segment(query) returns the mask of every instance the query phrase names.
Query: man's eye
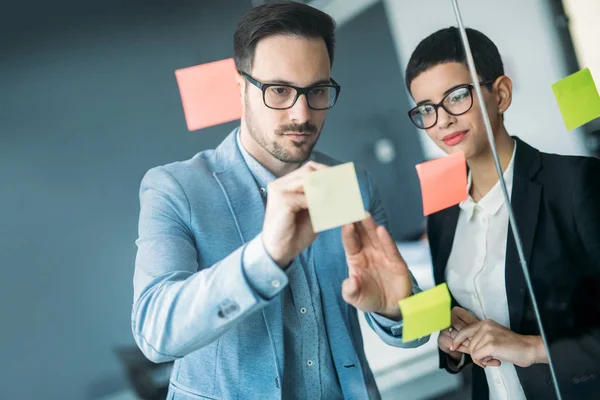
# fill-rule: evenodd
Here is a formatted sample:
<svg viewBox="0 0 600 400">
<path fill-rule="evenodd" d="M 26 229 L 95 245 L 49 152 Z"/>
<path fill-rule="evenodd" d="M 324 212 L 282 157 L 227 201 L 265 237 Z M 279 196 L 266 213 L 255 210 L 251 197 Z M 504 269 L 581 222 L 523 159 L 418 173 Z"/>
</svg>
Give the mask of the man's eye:
<svg viewBox="0 0 600 400">
<path fill-rule="evenodd" d="M 271 87 L 270 89 L 274 94 L 279 95 L 284 95 L 289 94 L 290 90 L 290 88 L 282 87 Z"/>
</svg>

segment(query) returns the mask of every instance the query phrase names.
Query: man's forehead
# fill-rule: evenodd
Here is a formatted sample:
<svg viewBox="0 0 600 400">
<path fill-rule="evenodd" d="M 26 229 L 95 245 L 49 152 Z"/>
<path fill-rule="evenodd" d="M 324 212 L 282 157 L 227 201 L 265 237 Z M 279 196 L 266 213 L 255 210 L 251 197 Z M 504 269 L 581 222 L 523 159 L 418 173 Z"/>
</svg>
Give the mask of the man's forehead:
<svg viewBox="0 0 600 400">
<path fill-rule="evenodd" d="M 329 79 L 330 69 L 329 57 L 323 40 L 319 38 L 303 38 L 295 36 L 274 35 L 263 39 L 257 45 L 252 65 L 252 73 L 256 78 L 270 81 L 277 80 L 286 81 L 300 86 L 323 80 Z"/>
</svg>

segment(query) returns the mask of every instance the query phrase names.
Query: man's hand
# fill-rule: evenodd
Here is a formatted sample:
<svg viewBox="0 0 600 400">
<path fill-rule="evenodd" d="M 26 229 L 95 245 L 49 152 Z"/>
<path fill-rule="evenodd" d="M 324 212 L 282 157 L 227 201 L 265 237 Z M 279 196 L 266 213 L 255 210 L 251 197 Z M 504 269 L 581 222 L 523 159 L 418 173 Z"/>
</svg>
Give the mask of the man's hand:
<svg viewBox="0 0 600 400">
<path fill-rule="evenodd" d="M 399 320 L 401 316 L 398 301 L 412 295 L 412 282 L 410 273 L 393 240 L 383 225 L 378 227 L 370 215 L 364 220 L 353 224 L 349 224 L 342 227 L 342 238 L 349 270 L 349 277 L 342 283 L 342 294 L 345 301 L 363 312 L 375 312 L 393 320 Z"/>
<path fill-rule="evenodd" d="M 326 168 L 328 166 L 310 161 L 300 168 L 270 183 L 268 187 L 268 196 L 262 233 L 262 241 L 265 249 L 278 266 L 283 268 L 288 266 L 294 258 L 298 255 L 307 247 L 311 245 L 318 235 L 314 233 L 308 210 L 308 206 L 303 187 L 305 177 L 312 172 Z"/>
<path fill-rule="evenodd" d="M 520 367 L 528 367 L 535 363 L 547 363 L 547 357 L 540 337 L 520 335 L 501 325 L 491 320 L 483 320 L 462 328 L 455 336 L 450 347 L 451 352 L 456 349 L 460 351 L 465 347 L 473 360 L 479 367 L 494 366 L 491 361 L 498 360 L 512 363 Z"/>
</svg>

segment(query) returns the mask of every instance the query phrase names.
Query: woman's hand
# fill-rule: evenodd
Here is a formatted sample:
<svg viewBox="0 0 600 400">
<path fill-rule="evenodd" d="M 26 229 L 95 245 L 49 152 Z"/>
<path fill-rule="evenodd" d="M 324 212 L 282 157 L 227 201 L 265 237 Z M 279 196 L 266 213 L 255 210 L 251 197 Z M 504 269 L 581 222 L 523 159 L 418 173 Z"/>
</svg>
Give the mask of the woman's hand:
<svg viewBox="0 0 600 400">
<path fill-rule="evenodd" d="M 467 339 L 455 349 L 454 347 L 453 340 L 458 334 L 462 330 L 470 325 L 477 323 L 479 319 L 461 307 L 453 307 L 451 314 L 451 327 L 440 332 L 438 339 L 438 345 L 442 351 L 446 353 L 455 360 L 459 362 L 464 354 L 469 354 L 469 350 L 468 346 L 471 340 Z M 498 366 L 502 363 L 499 360 L 491 359 L 485 364 L 488 366 Z"/>
<path fill-rule="evenodd" d="M 495 365 L 491 362 L 500 360 L 512 363 L 520 367 L 528 367 L 536 363 L 547 363 L 547 356 L 540 337 L 523 335 L 518 334 L 492 320 L 485 320 L 470 324 L 457 332 L 450 347 L 450 351 L 461 350 L 464 346 L 471 357 L 474 363 L 482 367 Z"/>
</svg>

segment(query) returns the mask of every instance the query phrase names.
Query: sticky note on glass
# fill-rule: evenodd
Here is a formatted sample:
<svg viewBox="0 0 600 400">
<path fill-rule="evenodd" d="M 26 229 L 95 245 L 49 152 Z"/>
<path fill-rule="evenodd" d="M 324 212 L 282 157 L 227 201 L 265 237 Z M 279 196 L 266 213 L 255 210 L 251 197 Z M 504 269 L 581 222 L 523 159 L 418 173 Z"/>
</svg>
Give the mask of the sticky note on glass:
<svg viewBox="0 0 600 400">
<path fill-rule="evenodd" d="M 424 215 L 426 216 L 441 210 L 455 205 L 468 198 L 467 173 L 466 160 L 462 152 L 458 152 L 441 158 L 416 165 L 416 168 L 420 181 Z"/>
<path fill-rule="evenodd" d="M 567 77 L 553 84 L 552 88 L 560 109 L 567 130 L 572 130 L 600 117 L 600 96 L 596 87 L 590 70 L 586 68 Z"/>
<path fill-rule="evenodd" d="M 451 300 L 447 285 L 443 283 L 431 289 L 419 293 L 398 302 L 402 314 L 403 322 L 403 342 L 409 342 L 447 328 L 451 326 Z"/>
<path fill-rule="evenodd" d="M 233 58 L 222 60 L 178 70 L 175 73 L 179 88 L 188 130 L 192 131 L 240 119 L 242 113 L 239 89 L 236 80 L 237 72 Z"/>
<path fill-rule="evenodd" d="M 313 172 L 306 177 L 304 183 L 304 188 L 313 229 L 315 233 L 338 227 L 342 225 L 359 221 L 364 219 L 366 215 L 353 162 L 344 164 Z"/>
</svg>

